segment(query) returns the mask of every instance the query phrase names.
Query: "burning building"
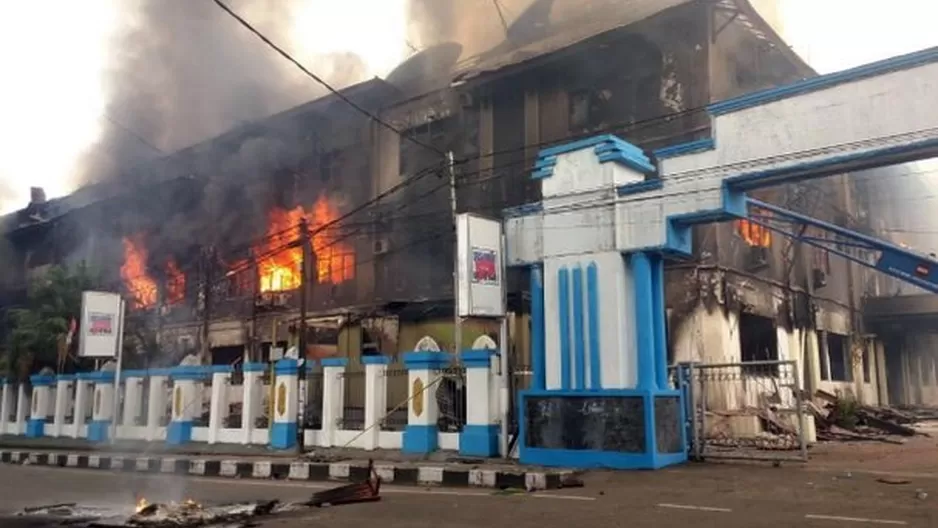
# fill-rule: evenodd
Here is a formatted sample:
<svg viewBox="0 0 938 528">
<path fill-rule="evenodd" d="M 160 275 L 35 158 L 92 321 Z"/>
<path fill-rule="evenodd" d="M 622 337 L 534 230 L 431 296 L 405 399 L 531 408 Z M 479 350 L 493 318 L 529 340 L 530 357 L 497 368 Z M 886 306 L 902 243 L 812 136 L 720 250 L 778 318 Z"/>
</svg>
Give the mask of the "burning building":
<svg viewBox="0 0 938 528">
<path fill-rule="evenodd" d="M 178 341 L 197 342 L 219 362 L 264 357 L 270 348 L 295 339 L 303 256 L 299 226 L 305 218 L 311 244 L 307 286 L 311 349 L 355 357 L 364 349 L 394 353 L 410 349 L 427 334 L 451 349 L 453 235 L 445 153 L 456 158 L 457 209 L 492 216 L 540 199 L 529 173 L 540 146 L 602 132 L 617 134 L 647 150 L 707 137 L 710 123 L 704 107 L 711 102 L 814 75 L 747 1 L 632 0 L 628 2 L 539 0 L 513 10 L 519 14 L 503 27 L 469 29 L 463 2 L 418 2 L 424 38 L 416 39 L 422 48 L 384 79 L 374 79 L 342 89 L 342 95 L 395 129 L 364 116 L 333 94 L 259 121 L 250 123 L 151 163 L 142 173 L 162 190 L 162 207 L 142 207 L 109 231 L 121 239 L 141 226 L 150 234 L 146 247 L 128 237 L 123 255 L 60 243 L 64 234 L 51 228 L 53 217 L 74 222 L 38 203 L 8 219 L 7 238 L 16 249 L 15 278 L 45 262 L 81 257 L 122 263 L 121 275 L 139 307 L 162 304 L 161 340 L 165 346 Z M 747 222 L 697 227 L 694 244 L 696 260 L 669 266 L 667 299 L 672 360 L 735 361 L 792 357 L 786 350 L 809 331 L 822 330 L 836 346 L 871 346 L 857 338 L 862 332 L 858 317 L 860 271 L 820 253 L 807 253 Z M 848 207 L 851 192 L 843 177 L 771 190 L 758 198 L 837 222 L 837 211 Z M 524 272 L 513 270 L 508 275 L 511 335 L 518 364 L 526 364 L 529 344 Z M 116 195 L 141 197 L 140 188 L 114 185 L 85 207 L 88 211 L 113 209 Z M 493 329 L 483 322 L 468 320 L 461 347 Z M 877 394 L 875 377 L 858 383 L 864 394 Z M 108 216 L 99 211 L 93 222 L 79 224 L 101 226 Z M 811 379 L 815 388 L 827 381 L 817 373 Z M 359 204 L 372 204 L 345 219 Z"/>
</svg>

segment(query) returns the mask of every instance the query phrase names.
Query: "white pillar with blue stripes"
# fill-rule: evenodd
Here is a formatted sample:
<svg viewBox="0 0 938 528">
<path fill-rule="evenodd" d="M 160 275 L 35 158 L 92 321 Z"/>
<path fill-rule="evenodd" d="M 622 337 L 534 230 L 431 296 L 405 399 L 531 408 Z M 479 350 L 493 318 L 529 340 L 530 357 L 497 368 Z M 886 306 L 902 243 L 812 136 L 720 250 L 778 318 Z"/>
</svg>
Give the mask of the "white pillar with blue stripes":
<svg viewBox="0 0 938 528">
<path fill-rule="evenodd" d="M 26 437 L 36 438 L 44 436 L 44 428 L 51 409 L 52 387 L 56 384 L 56 379 L 54 375 L 34 375 L 29 378 L 33 388 L 32 394 L 30 418 L 27 423 L 26 432 Z"/>
<path fill-rule="evenodd" d="M 273 414 L 270 437 L 271 447 L 278 449 L 289 449 L 296 445 L 298 429 L 297 419 L 298 413 L 299 382 L 298 381 L 299 365 L 297 360 L 290 358 L 278 360 L 274 367 L 275 379 Z"/>
<path fill-rule="evenodd" d="M 686 460 L 686 441 L 682 420 L 681 394 L 667 386 L 663 253 L 670 251 L 672 230 L 662 223 L 663 208 L 619 208 L 617 198 L 661 189 L 661 179 L 649 178 L 656 170 L 640 148 L 607 134 L 541 150 L 532 177 L 540 182 L 542 202 L 506 211 L 507 265 L 530 268 L 533 379 L 530 390 L 522 392 L 518 400 L 521 462 L 555 466 L 637 468 L 654 468 Z M 623 245 L 624 238 L 637 232 L 657 241 L 649 246 Z M 584 429 L 581 435 L 560 434 L 571 426 Z M 590 203 L 590 207 L 570 208 L 570 202 Z M 617 416 L 616 425 L 606 421 L 609 416 Z M 525 429 L 535 423 L 538 430 Z M 539 414 L 528 420 L 527 413 Z"/>
<path fill-rule="evenodd" d="M 12 431 L 9 430 L 10 421 L 9 419 L 12 411 L 13 387 L 6 379 L 0 377 L 0 434 L 8 434 Z"/>
<path fill-rule="evenodd" d="M 404 431 L 402 448 L 405 453 L 420 454 L 431 453 L 439 448 L 439 429 L 438 424 L 439 410 L 435 396 L 442 370 L 451 364 L 452 356 L 444 352 L 433 352 L 416 351 L 403 354 L 404 366 L 408 371 L 408 394 L 409 398 L 408 415 L 408 423 Z"/>
<path fill-rule="evenodd" d="M 366 429 L 363 433 L 363 448 L 368 451 L 378 448 L 381 428 L 377 425 L 385 416 L 387 412 L 387 367 L 390 362 L 390 357 L 379 354 L 377 355 L 361 355 L 361 362 L 364 366 L 365 372 L 365 394 L 364 425 Z"/>
</svg>

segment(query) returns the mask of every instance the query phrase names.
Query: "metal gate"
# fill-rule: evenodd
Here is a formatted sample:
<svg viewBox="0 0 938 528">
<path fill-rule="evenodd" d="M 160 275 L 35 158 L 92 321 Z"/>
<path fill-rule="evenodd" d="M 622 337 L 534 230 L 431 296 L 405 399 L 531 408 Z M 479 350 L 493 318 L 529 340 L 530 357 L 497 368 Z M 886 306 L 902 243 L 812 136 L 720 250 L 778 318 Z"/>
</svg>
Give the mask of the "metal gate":
<svg viewBox="0 0 938 528">
<path fill-rule="evenodd" d="M 712 458 L 781 461 L 807 461 L 807 452 L 803 398 L 797 362 L 793 361 L 755 361 L 749 362 L 717 364 L 683 363 L 672 368 L 672 382 L 684 392 L 690 457 L 698 460 Z"/>
</svg>

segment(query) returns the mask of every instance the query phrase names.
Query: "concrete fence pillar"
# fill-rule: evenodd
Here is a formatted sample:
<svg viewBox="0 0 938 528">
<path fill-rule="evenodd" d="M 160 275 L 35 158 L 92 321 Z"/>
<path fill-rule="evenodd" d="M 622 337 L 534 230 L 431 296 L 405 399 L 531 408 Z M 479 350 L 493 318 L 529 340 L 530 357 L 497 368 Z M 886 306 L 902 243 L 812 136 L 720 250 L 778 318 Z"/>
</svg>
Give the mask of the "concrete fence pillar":
<svg viewBox="0 0 938 528">
<path fill-rule="evenodd" d="M 9 420 L 12 409 L 13 387 L 7 380 L 0 378 L 0 434 L 10 434 L 10 420 Z"/>
<path fill-rule="evenodd" d="M 270 446 L 276 449 L 289 449 L 296 445 L 298 426 L 297 422 L 299 401 L 298 362 L 294 359 L 287 358 L 277 361 L 274 367 L 275 381 L 273 412 L 270 435 Z"/>
<path fill-rule="evenodd" d="M 408 413 L 408 423 L 404 431 L 402 448 L 405 453 L 429 453 L 437 450 L 439 446 L 439 432 L 438 423 L 439 411 L 435 395 L 438 388 L 438 380 L 442 375 L 441 370 L 451 363 L 452 355 L 442 352 L 421 352 L 415 351 L 404 354 L 404 364 L 408 372 L 408 394 L 409 398 Z"/>
<path fill-rule="evenodd" d="M 208 443 L 213 444 L 218 442 L 218 433 L 225 425 L 229 412 L 228 392 L 231 380 L 231 367 L 227 365 L 223 365 L 213 369 L 211 391 L 210 412 L 208 438 Z"/>
<path fill-rule="evenodd" d="M 159 430 L 163 425 L 164 420 L 166 416 L 167 396 L 167 386 L 169 378 L 169 369 L 157 369 L 148 371 L 149 377 L 146 432 L 146 439 L 153 442 L 159 438 Z"/>
<path fill-rule="evenodd" d="M 94 385 L 94 392 L 92 408 L 92 418 L 88 428 L 88 440 L 92 442 L 104 442 L 108 440 L 111 422 L 117 418 L 113 414 L 113 403 L 116 396 L 115 392 L 114 381 L 115 376 L 114 372 L 94 372 L 92 378 Z"/>
<path fill-rule="evenodd" d="M 15 434 L 21 435 L 26 433 L 26 423 L 30 412 L 29 401 L 29 396 L 26 390 L 26 386 L 24 383 L 20 383 L 17 388 L 15 423 Z"/>
<path fill-rule="evenodd" d="M 174 445 L 181 445 L 191 441 L 195 419 L 201 415 L 202 405 L 202 383 L 209 371 L 204 366 L 179 366 L 170 370 L 173 383 L 171 419 L 167 431 L 167 443 Z"/>
<path fill-rule="evenodd" d="M 363 436 L 364 449 L 373 450 L 378 447 L 380 431 L 379 421 L 385 417 L 387 410 L 387 367 L 390 362 L 390 357 L 382 355 L 373 355 L 371 356 L 362 356 L 361 361 L 365 369 L 364 431 Z"/>
<path fill-rule="evenodd" d="M 124 397 L 123 406 L 120 424 L 126 426 L 136 426 L 142 413 L 143 393 L 143 381 L 147 374 L 146 370 L 129 370 L 122 374 L 124 386 Z"/>
<path fill-rule="evenodd" d="M 330 447 L 336 445 L 335 431 L 338 429 L 338 425 L 343 416 L 343 410 L 345 399 L 344 374 L 348 362 L 348 358 L 326 358 L 321 360 L 323 375 L 323 400 L 322 427 L 320 439 L 322 447 Z"/>
<path fill-rule="evenodd" d="M 242 431 L 241 443 L 246 445 L 252 443 L 252 438 L 256 420 L 260 416 L 263 400 L 263 391 L 262 378 L 263 374 L 268 368 L 266 363 L 245 363 L 243 366 L 243 393 L 242 414 L 241 433 Z"/>
<path fill-rule="evenodd" d="M 72 395 L 75 379 L 75 375 L 58 375 L 56 381 L 57 389 L 56 387 L 54 406 L 54 416 L 52 436 L 59 437 L 64 435 L 65 421 L 69 406 L 72 402 Z"/>
<path fill-rule="evenodd" d="M 492 367 L 492 359 L 497 356 L 494 349 L 470 349 L 461 352 L 461 360 L 466 369 L 466 421 L 459 438 L 459 453 L 464 456 L 489 457 L 498 455 L 498 436 L 499 432 L 496 401 L 499 388 L 495 383 L 496 379 Z"/>
<path fill-rule="evenodd" d="M 80 373 L 76 375 L 75 386 L 75 403 L 74 407 L 71 434 L 72 438 L 82 438 L 81 428 L 86 424 L 88 417 L 91 398 L 90 395 L 92 385 L 88 377 L 90 373 Z"/>
<path fill-rule="evenodd" d="M 32 385 L 31 413 L 26 429 L 26 437 L 37 438 L 44 436 L 44 428 L 51 409 L 52 388 L 56 381 L 55 376 L 49 375 L 34 375 L 29 378 Z"/>
</svg>

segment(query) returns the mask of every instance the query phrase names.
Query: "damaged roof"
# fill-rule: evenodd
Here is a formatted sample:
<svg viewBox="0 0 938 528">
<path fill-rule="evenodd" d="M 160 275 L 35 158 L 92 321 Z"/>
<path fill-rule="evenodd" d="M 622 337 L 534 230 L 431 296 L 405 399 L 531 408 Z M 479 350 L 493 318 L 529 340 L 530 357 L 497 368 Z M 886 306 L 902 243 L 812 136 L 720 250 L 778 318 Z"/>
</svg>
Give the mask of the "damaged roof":
<svg viewBox="0 0 938 528">
<path fill-rule="evenodd" d="M 521 63 L 537 58 L 571 46 L 600 34 L 636 23 L 671 8 L 691 2 L 693 0 L 619 0 L 612 6 L 602 6 L 593 10 L 588 16 L 567 24 L 560 23 L 553 27 L 548 36 L 528 43 L 516 45 L 509 40 L 489 51 L 462 61 L 456 66 L 452 79 L 453 83 L 463 82 Z"/>
</svg>

